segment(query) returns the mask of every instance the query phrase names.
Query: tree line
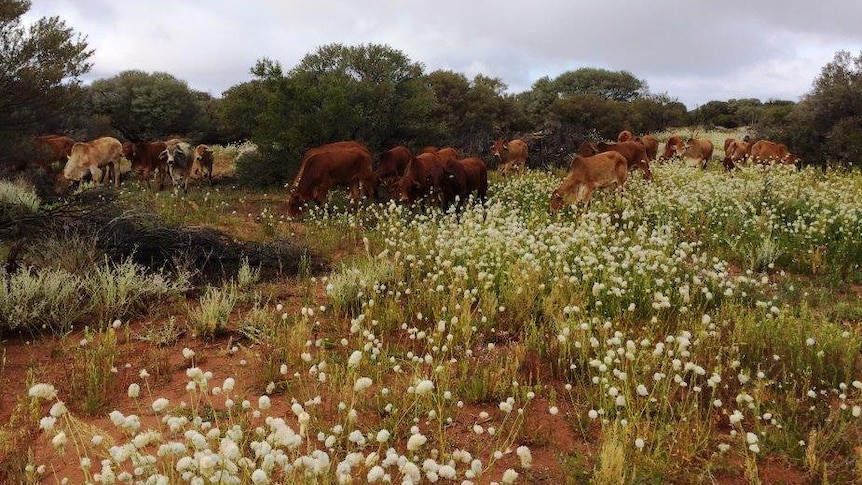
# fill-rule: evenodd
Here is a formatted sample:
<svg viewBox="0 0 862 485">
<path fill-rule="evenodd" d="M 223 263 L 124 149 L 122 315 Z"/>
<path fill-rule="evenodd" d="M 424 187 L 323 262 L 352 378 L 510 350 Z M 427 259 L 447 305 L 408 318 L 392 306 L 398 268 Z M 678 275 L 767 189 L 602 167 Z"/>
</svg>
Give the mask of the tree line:
<svg viewBox="0 0 862 485">
<path fill-rule="evenodd" d="M 257 153 L 237 165 L 238 177 L 250 183 L 280 184 L 291 178 L 305 149 L 335 140 L 358 139 L 377 152 L 401 143 L 415 149 L 428 145 L 455 146 L 469 154 L 485 154 L 493 138 L 521 137 L 530 142 L 534 160 L 554 162 L 585 140 L 612 139 L 623 128 L 639 134 L 692 124 L 727 127 L 750 126 L 758 133 L 787 143 L 809 163 L 862 164 L 862 57 L 839 51 L 814 82 L 812 90 L 800 101 L 741 99 L 711 101 L 691 111 L 666 93 L 650 93 L 646 82 L 628 72 L 586 67 L 539 79 L 525 92 L 510 95 L 503 80 L 479 74 L 471 78 L 451 70 L 426 71 L 425 66 L 388 45 L 323 45 L 288 70 L 274 60 L 262 57 L 250 70 L 250 80 L 231 87 L 218 98 L 193 89 L 169 73 L 131 70 L 84 85 L 79 79 L 91 69 L 92 48 L 58 17 L 42 18 L 30 27 L 21 26 L 21 16 L 30 9 L 30 0 L 8 0 L 0 6 L 0 66 L 0 134 L 0 163 L 6 165 L 27 154 L 27 140 L 36 134 L 65 133 L 82 140 L 108 134 L 131 140 L 148 140 L 180 135 L 202 143 L 222 143 L 250 139 L 260 148 Z"/>
</svg>

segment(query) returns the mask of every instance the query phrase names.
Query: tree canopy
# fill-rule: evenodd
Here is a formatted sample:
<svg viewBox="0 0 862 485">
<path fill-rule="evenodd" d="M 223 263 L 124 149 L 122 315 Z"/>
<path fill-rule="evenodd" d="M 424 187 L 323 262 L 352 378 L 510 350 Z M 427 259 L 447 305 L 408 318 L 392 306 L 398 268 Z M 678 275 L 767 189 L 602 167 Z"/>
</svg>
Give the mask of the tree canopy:
<svg viewBox="0 0 862 485">
<path fill-rule="evenodd" d="M 0 5 L 0 114 L 0 162 L 8 162 L 27 143 L 22 140 L 34 134 L 70 130 L 72 126 L 72 120 L 78 112 L 70 107 L 77 105 L 82 94 L 79 88 L 81 76 L 91 69 L 89 59 L 93 53 L 85 40 L 57 17 L 42 17 L 30 26 L 23 26 L 20 19 L 31 7 L 30 0 L 5 0 Z"/>
</svg>

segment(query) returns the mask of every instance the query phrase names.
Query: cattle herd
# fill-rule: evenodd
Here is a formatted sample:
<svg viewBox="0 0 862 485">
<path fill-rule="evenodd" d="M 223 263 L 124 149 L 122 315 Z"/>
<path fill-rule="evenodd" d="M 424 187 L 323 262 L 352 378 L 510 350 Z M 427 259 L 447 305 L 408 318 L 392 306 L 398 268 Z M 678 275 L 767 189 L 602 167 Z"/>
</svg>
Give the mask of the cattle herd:
<svg viewBox="0 0 862 485">
<path fill-rule="evenodd" d="M 205 144 L 194 146 L 185 141 L 175 138 L 165 141 L 139 142 L 128 141 L 124 143 L 113 137 L 102 137 L 89 141 L 76 141 L 69 137 L 61 135 L 36 136 L 33 140 L 33 150 L 36 164 L 49 171 L 50 163 L 58 162 L 63 165 L 62 171 L 56 175 L 55 186 L 56 193 L 63 193 L 73 184 L 89 178 L 100 184 L 109 179 L 118 187 L 120 178 L 120 162 L 124 156 L 131 164 L 131 170 L 137 173 L 139 181 L 149 187 L 154 173 L 158 179 L 159 190 L 163 189 L 165 177 L 169 175 L 174 185 L 187 190 L 191 175 L 198 174 L 212 183 L 213 151 Z"/>
<path fill-rule="evenodd" d="M 488 188 L 488 170 L 484 161 L 477 157 L 461 158 L 455 148 L 425 147 L 415 155 L 408 147 L 398 146 L 381 153 L 375 170 L 373 153 L 360 141 L 341 141 L 310 149 L 304 155 L 298 173 L 290 186 L 288 213 L 292 216 L 300 215 L 308 203 L 325 204 L 330 188 L 348 187 L 352 207 L 357 207 L 362 196 L 374 200 L 386 197 L 406 203 L 420 202 L 460 210 L 472 194 L 477 201 L 485 201 Z M 49 135 L 34 138 L 34 150 L 38 164 L 44 167 L 57 160 L 65 166 L 57 176 L 56 188 L 59 194 L 72 183 L 89 177 L 102 184 L 107 178 L 119 187 L 120 159 L 126 157 L 141 184 L 150 188 L 153 175 L 157 178 L 159 191 L 164 188 L 165 176 L 169 175 L 174 186 L 187 190 L 191 176 L 200 176 L 212 184 L 213 152 L 207 145 L 193 145 L 178 138 L 160 141 L 122 143 L 114 137 L 104 137 L 86 142 L 76 142 L 67 136 Z M 594 190 L 613 185 L 620 189 L 633 169 L 641 169 L 645 180 L 652 180 L 650 161 L 664 162 L 679 158 L 690 166 L 704 168 L 713 156 L 713 143 L 706 139 L 690 138 L 685 141 L 678 135 L 672 135 L 666 141 L 662 154 L 658 155 L 659 141 L 651 135 L 636 137 L 628 130 L 623 130 L 614 143 L 582 143 L 572 158 L 567 176 L 551 195 L 550 210 L 554 213 L 573 198 L 588 205 Z M 730 172 L 746 160 L 764 164 L 780 163 L 799 166 L 799 158 L 789 152 L 785 145 L 766 140 L 753 141 L 747 136 L 741 140 L 729 138 L 725 141 L 723 166 Z M 492 143 L 491 152 L 504 177 L 512 173 L 522 174 L 527 168 L 528 145 L 518 138 L 506 141 L 501 138 Z"/>
</svg>

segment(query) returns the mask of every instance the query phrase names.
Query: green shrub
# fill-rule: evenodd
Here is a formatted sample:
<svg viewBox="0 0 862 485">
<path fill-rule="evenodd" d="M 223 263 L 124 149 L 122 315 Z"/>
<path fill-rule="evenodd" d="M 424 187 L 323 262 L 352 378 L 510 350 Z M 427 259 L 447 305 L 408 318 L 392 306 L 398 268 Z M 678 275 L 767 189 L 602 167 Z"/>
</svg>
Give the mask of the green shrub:
<svg viewBox="0 0 862 485">
<path fill-rule="evenodd" d="M 89 306 L 87 300 L 83 298 L 84 292 L 84 282 L 75 275 L 62 270 L 37 270 L 27 268 L 8 275 L 4 269 L 0 269 L 0 277 L 7 284 L 0 284 L 0 332 L 11 331 L 48 332 L 58 334 L 66 332 L 87 313 Z"/>
</svg>

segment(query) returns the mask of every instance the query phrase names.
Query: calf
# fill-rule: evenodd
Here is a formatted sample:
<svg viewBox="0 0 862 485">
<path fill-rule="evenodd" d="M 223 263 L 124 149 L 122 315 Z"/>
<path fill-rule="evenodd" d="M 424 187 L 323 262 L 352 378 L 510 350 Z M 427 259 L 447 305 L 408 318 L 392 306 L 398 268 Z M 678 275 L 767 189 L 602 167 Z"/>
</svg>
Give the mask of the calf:
<svg viewBox="0 0 862 485">
<path fill-rule="evenodd" d="M 622 187 L 628 177 L 628 160 L 616 151 L 608 151 L 588 157 L 575 156 L 568 174 L 559 187 L 552 193 L 550 207 L 552 213 L 557 212 L 565 203 L 567 198 L 572 195 L 576 196 L 579 202 L 585 200 L 588 208 L 595 189 L 613 184 Z M 583 197 L 579 197 L 580 187 L 585 186 L 585 193 Z"/>
<path fill-rule="evenodd" d="M 214 160 L 214 155 L 212 150 L 208 145 L 200 144 L 195 147 L 194 151 L 193 172 L 196 174 L 200 173 L 203 177 L 207 179 L 209 185 L 212 186 L 212 176 Z"/>
</svg>

